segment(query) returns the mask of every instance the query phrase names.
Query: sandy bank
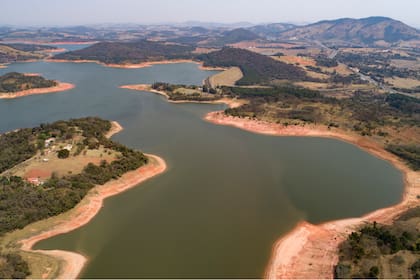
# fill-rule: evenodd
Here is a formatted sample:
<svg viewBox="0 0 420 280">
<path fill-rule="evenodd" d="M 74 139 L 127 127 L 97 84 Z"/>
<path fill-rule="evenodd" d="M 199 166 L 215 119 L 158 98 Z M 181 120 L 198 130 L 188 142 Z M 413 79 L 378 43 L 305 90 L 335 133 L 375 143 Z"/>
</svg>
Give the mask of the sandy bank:
<svg viewBox="0 0 420 280">
<path fill-rule="evenodd" d="M 98 213 L 103 206 L 103 202 L 106 198 L 123 192 L 159 174 L 163 173 L 166 169 L 166 164 L 164 160 L 158 156 L 147 154 L 149 161 L 148 165 L 143 166 L 136 170 L 125 173 L 122 177 L 117 180 L 113 180 L 103 185 L 97 186 L 90 190 L 80 203 L 74 208 L 66 213 L 50 218 L 50 224 L 54 225 L 26 239 L 20 240 L 21 249 L 26 251 L 44 254 L 60 259 L 63 264 L 60 268 L 59 275 L 52 275 L 52 271 L 46 269 L 41 278 L 49 278 L 72 279 L 77 278 L 86 262 L 87 258 L 81 254 L 59 250 L 33 250 L 32 247 L 39 241 L 50 238 L 57 235 L 69 232 L 85 225 Z M 112 127 L 106 137 L 110 137 L 123 129 L 117 122 L 113 122 Z"/>
<path fill-rule="evenodd" d="M 0 99 L 10 99 L 17 98 L 29 95 L 48 94 L 46 93 L 60 92 L 72 89 L 76 86 L 75 85 L 68 83 L 58 82 L 58 85 L 53 87 L 45 88 L 37 88 L 20 91 L 12 93 L 0 93 Z"/>
<path fill-rule="evenodd" d="M 118 88 L 120 88 L 141 91 L 145 91 L 155 93 L 164 96 L 168 102 L 177 104 L 184 103 L 192 103 L 213 104 L 226 104 L 231 108 L 239 107 L 245 103 L 245 100 L 241 99 L 222 98 L 217 100 L 209 101 L 205 101 L 183 100 L 170 100 L 168 95 L 166 92 L 153 89 L 150 84 L 134 84 L 132 85 L 123 85 Z"/>
<path fill-rule="evenodd" d="M 345 133 L 338 130 L 330 130 L 326 127 L 313 125 L 301 126 L 287 126 L 260 121 L 227 116 L 222 112 L 211 112 L 204 118 L 208 121 L 220 125 L 229 125 L 252 132 L 271 135 L 284 136 L 302 136 L 325 137 L 339 139 L 356 145 L 377 157 L 389 161 L 404 174 L 405 188 L 403 199 L 399 204 L 372 212 L 360 218 L 337 220 L 318 225 L 313 225 L 306 222 L 301 222 L 288 234 L 275 243 L 270 261 L 264 277 L 271 279 L 290 279 L 303 278 L 308 279 L 333 278 L 333 268 L 338 260 L 338 245 L 347 238 L 347 235 L 366 222 L 376 222 L 389 224 L 400 214 L 410 208 L 418 205 L 419 201 L 417 197 L 420 193 L 420 172 L 415 172 L 410 169 L 396 156 L 386 151 L 378 144 L 355 134 Z"/>
<path fill-rule="evenodd" d="M 123 175 L 120 179 L 109 182 L 101 186 L 97 186 L 89 192 L 86 196 L 72 211 L 72 215 L 54 227 L 29 238 L 21 240 L 21 249 L 27 251 L 45 254 L 61 259 L 65 263 L 61 269 L 58 276 L 52 275 L 45 275 L 45 279 L 53 277 L 62 279 L 77 278 L 87 260 L 84 256 L 76 253 L 58 250 L 51 251 L 47 250 L 32 250 L 32 247 L 39 241 L 50 238 L 57 235 L 69 232 L 85 225 L 99 212 L 103 205 L 103 201 L 108 197 L 121 193 L 165 171 L 166 169 L 166 163 L 159 157 L 152 155 L 147 155 L 151 162 L 134 171 L 129 172 Z"/>
<path fill-rule="evenodd" d="M 109 131 L 105 134 L 105 137 L 110 138 L 115 134 L 116 134 L 122 131 L 123 129 L 123 128 L 118 122 L 114 121 L 111 122 L 111 127 Z"/>
</svg>

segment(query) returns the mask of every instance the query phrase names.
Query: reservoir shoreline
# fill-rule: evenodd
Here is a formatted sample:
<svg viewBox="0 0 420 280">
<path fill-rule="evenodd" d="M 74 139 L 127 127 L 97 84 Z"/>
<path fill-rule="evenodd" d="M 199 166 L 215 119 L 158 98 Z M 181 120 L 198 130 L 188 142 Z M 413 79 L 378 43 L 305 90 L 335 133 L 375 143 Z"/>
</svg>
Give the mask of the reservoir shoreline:
<svg viewBox="0 0 420 280">
<path fill-rule="evenodd" d="M 204 66 L 202 62 L 197 61 L 190 59 L 179 59 L 165 60 L 153 61 L 138 63 L 115 64 L 111 63 L 109 64 L 101 62 L 97 60 L 76 60 L 58 59 L 54 59 L 48 58 L 43 61 L 49 62 L 60 63 L 95 63 L 101 65 L 105 67 L 117 68 L 128 69 L 138 69 L 142 68 L 151 67 L 155 65 L 173 64 L 184 63 L 189 63 L 198 64 L 200 70 L 207 70 L 209 71 L 214 70 L 218 70 L 222 71 L 228 69 L 221 67 L 214 67 Z"/>
<path fill-rule="evenodd" d="M 150 84 L 133 84 L 131 85 L 123 85 L 119 86 L 119 88 L 139 91 L 145 91 L 154 93 L 165 97 L 166 101 L 170 103 L 180 104 L 187 103 L 208 104 L 226 104 L 231 108 L 233 108 L 238 107 L 244 103 L 243 100 L 227 98 L 222 98 L 217 100 L 209 101 L 205 101 L 183 100 L 172 100 L 168 99 L 170 98 L 168 94 L 164 91 L 156 90 L 152 88 Z"/>
<path fill-rule="evenodd" d="M 122 177 L 117 180 L 113 180 L 103 185 L 99 185 L 90 190 L 86 196 L 72 209 L 66 213 L 68 217 L 63 217 L 63 214 L 47 219 L 54 226 L 40 230 L 34 235 L 18 241 L 21 250 L 33 253 L 38 253 L 53 257 L 59 260 L 60 264 L 58 270 L 53 270 L 47 267 L 43 274 L 37 276 L 43 278 L 50 278 L 73 279 L 77 278 L 88 260 L 88 258 L 78 253 L 59 250 L 33 250 L 32 247 L 39 241 L 50 238 L 54 236 L 66 233 L 85 225 L 93 219 L 103 206 L 103 201 L 108 197 L 116 195 L 125 191 L 165 171 L 167 167 L 165 161 L 161 158 L 155 155 L 145 154 L 149 158 L 149 163 L 141 167 L 136 170 L 125 173 Z M 110 137 L 124 129 L 116 122 L 112 122 L 112 127 L 106 136 Z"/>
<path fill-rule="evenodd" d="M 75 88 L 75 84 L 60 82 L 56 82 L 59 83 L 55 86 L 47 88 L 36 88 L 25 90 L 9 93 L 0 93 L 0 99 L 12 99 L 26 96 L 31 95 L 46 94 L 50 93 L 66 91 Z"/>
<path fill-rule="evenodd" d="M 333 269 L 338 260 L 338 245 L 345 240 L 350 233 L 365 223 L 374 221 L 381 223 L 389 224 L 399 215 L 410 208 L 417 205 L 420 192 L 420 172 L 413 171 L 396 156 L 386 151 L 378 144 L 356 135 L 315 125 L 301 126 L 287 126 L 261 121 L 228 116 L 222 111 L 208 113 L 204 119 L 214 124 L 231 126 L 255 133 L 278 136 L 326 137 L 341 140 L 353 144 L 373 155 L 389 162 L 402 172 L 404 179 L 404 192 L 401 202 L 393 206 L 377 210 L 361 217 L 327 222 L 319 225 L 313 225 L 305 221 L 300 222 L 293 230 L 274 244 L 271 258 L 265 272 L 264 278 L 272 279 L 321 278 L 334 278 Z"/>
</svg>

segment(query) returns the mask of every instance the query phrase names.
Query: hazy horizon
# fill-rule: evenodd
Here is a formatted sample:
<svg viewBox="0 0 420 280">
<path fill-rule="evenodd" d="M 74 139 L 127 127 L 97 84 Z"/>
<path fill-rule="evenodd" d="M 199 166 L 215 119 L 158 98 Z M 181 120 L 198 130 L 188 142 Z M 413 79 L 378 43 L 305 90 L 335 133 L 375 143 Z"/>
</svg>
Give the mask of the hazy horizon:
<svg viewBox="0 0 420 280">
<path fill-rule="evenodd" d="M 63 26 L 109 24 L 178 24 L 188 22 L 223 23 L 228 24 L 242 22 L 248 22 L 253 24 L 268 23 L 289 23 L 300 24 L 311 23 L 322 20 L 342 18 L 361 18 L 373 16 L 379 16 L 390 17 L 415 27 L 420 28 L 420 19 L 417 14 L 420 9 L 420 1 L 410 0 L 401 0 L 397 2 L 392 0 L 355 0 L 349 1 L 319 0 L 315 1 L 305 0 L 260 0 L 256 1 L 238 0 L 180 0 L 176 1 L 164 0 L 102 0 L 2 0 L 2 16 L 0 20 L 0 25 L 23 26 Z"/>
</svg>

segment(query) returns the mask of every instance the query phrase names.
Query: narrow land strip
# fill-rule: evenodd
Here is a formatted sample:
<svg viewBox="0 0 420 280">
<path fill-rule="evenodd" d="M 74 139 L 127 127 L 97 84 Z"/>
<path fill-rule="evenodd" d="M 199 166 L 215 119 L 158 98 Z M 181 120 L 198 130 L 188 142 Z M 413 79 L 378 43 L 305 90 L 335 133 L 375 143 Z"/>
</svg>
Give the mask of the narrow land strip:
<svg viewBox="0 0 420 280">
<path fill-rule="evenodd" d="M 130 85 L 123 85 L 118 88 L 140 91 L 143 91 L 155 93 L 164 96 L 168 102 L 173 103 L 191 103 L 212 104 L 226 104 L 231 108 L 239 107 L 240 106 L 245 103 L 245 101 L 240 99 L 222 98 L 217 100 L 209 101 L 205 101 L 183 100 L 171 100 L 170 101 L 169 96 L 166 92 L 158 90 L 153 89 L 151 85 L 149 84 L 134 84 Z"/>
<path fill-rule="evenodd" d="M 74 88 L 75 86 L 74 84 L 68 83 L 58 82 L 57 86 L 46 88 L 37 88 L 25 90 L 20 91 L 11 93 L 0 93 L 0 99 L 10 99 L 22 97 L 30 95 L 34 95 L 51 93 L 58 92 L 66 91 Z"/>
</svg>

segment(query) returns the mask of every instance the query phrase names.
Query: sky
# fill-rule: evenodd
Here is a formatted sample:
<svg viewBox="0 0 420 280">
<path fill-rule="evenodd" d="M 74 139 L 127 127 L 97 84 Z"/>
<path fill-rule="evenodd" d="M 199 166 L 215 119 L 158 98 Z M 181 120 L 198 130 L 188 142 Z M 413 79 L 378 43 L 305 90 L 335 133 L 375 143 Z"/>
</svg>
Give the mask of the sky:
<svg viewBox="0 0 420 280">
<path fill-rule="evenodd" d="M 239 22 L 263 23 L 274 22 L 285 22 L 301 24 L 314 22 L 325 19 L 333 19 L 345 17 L 359 18 L 371 16 L 387 16 L 404 22 L 420 29 L 420 0 L 0 0 L 0 25 L 35 26 L 51 26 L 84 25 L 103 23 L 137 23 L 148 24 L 193 21 L 230 23 Z"/>
</svg>

